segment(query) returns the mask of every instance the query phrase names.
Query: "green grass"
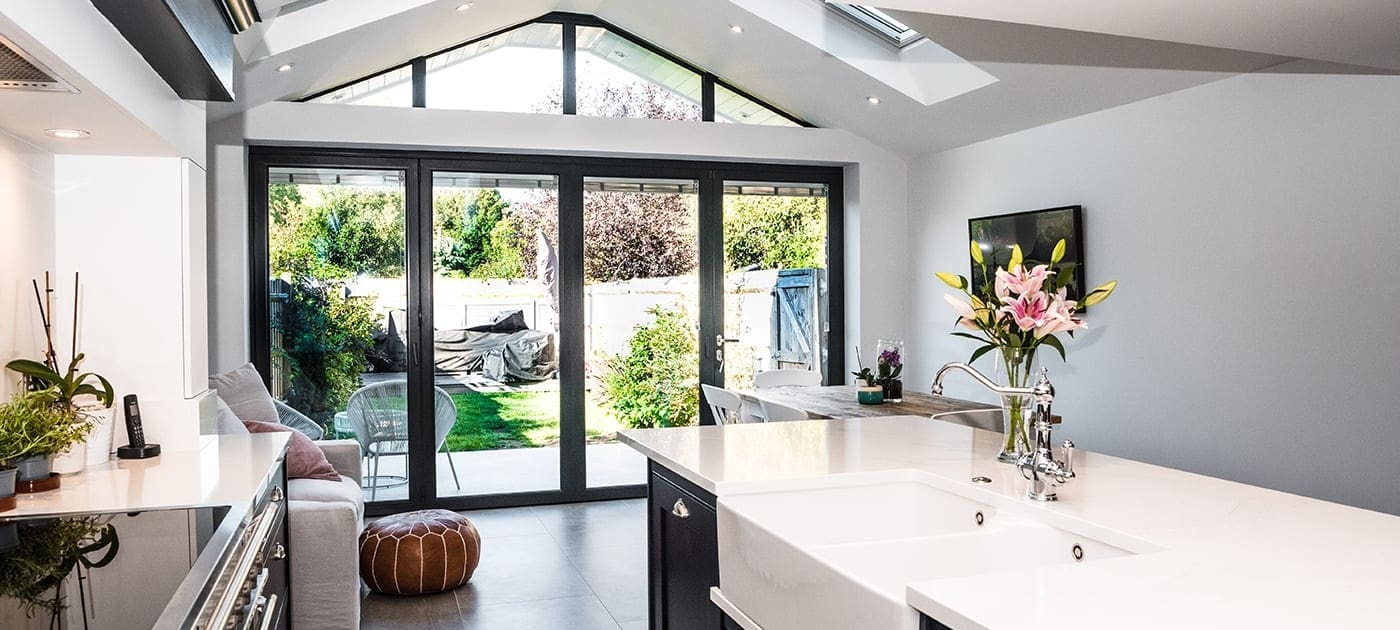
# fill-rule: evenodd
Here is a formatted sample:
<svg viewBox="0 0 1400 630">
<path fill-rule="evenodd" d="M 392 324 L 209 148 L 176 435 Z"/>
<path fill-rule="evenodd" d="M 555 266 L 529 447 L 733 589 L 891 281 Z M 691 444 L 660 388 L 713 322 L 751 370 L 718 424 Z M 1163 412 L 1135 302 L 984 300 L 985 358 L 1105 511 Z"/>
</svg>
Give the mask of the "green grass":
<svg viewBox="0 0 1400 630">
<path fill-rule="evenodd" d="M 451 395 L 457 407 L 457 421 L 445 441 L 450 451 L 468 451 L 553 446 L 559 443 L 559 391 L 513 391 L 509 392 L 464 392 Z M 616 431 L 622 428 L 607 410 L 600 407 L 590 397 L 586 406 L 587 425 L 585 429 L 589 443 L 612 442 Z"/>
</svg>

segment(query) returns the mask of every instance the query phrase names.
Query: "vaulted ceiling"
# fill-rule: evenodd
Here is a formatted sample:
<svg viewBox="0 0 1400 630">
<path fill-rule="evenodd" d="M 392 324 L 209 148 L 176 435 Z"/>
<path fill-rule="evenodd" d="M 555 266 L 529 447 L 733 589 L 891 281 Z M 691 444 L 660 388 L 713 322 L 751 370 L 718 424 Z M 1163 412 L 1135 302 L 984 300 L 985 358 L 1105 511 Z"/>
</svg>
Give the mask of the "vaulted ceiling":
<svg viewBox="0 0 1400 630">
<path fill-rule="evenodd" d="M 897 52 L 826 9 L 820 0 L 474 0 L 462 11 L 465 0 L 258 0 L 265 22 L 236 40 L 245 65 L 238 78 L 236 104 L 209 106 L 213 119 L 271 101 L 295 99 L 555 10 L 595 14 L 817 125 L 848 130 L 902 155 L 913 156 L 958 146 L 1231 76 L 1266 69 L 1298 56 L 1400 69 L 1400 39 L 1378 37 L 1379 31 L 1397 32 L 1400 21 L 1394 0 L 1334 0 L 1326 4 L 1299 0 L 1146 0 L 1129 4 L 1104 0 L 1067 0 L 1055 3 L 972 0 L 874 0 L 931 40 Z M 1310 20 L 1317 29 L 1278 23 L 1294 18 Z M 275 72 L 284 63 L 295 64 L 291 72 Z M 1292 11 L 1280 19 L 1276 6 Z"/>
</svg>

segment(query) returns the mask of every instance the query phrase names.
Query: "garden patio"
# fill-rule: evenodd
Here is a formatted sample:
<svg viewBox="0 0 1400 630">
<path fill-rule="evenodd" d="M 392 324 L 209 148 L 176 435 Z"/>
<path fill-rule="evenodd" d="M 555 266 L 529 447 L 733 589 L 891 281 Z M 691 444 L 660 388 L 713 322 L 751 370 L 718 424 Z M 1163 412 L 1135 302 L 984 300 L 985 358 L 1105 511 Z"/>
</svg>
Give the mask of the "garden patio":
<svg viewBox="0 0 1400 630">
<path fill-rule="evenodd" d="M 531 384 L 505 384 L 477 374 L 437 373 L 434 385 L 450 394 L 457 409 L 457 420 L 446 440 L 444 450 L 437 453 L 437 486 L 439 496 L 460 496 L 555 490 L 559 489 L 559 387 L 557 379 Z M 614 440 L 616 431 L 623 428 L 610 413 L 590 399 L 587 408 L 587 486 L 596 487 L 645 484 L 646 478 L 646 458 Z M 380 460 L 378 474 L 386 478 L 405 475 L 406 455 L 386 455 Z M 366 498 L 380 501 L 408 498 L 406 485 L 391 485 L 374 490 L 365 488 Z M 361 375 L 365 385 L 404 379 L 402 373 L 368 373 Z M 346 426 L 336 432 L 348 436 Z M 373 473 L 366 461 L 366 475 Z"/>
</svg>

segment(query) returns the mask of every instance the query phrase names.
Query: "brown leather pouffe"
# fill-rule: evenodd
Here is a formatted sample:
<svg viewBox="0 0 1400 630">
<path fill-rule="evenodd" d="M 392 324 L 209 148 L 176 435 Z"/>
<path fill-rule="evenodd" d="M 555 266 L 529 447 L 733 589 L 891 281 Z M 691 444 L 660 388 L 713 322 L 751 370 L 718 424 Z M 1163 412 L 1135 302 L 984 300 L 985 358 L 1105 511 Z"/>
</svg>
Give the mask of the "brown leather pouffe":
<svg viewBox="0 0 1400 630">
<path fill-rule="evenodd" d="M 360 569 L 362 578 L 373 591 L 395 595 L 413 595 L 437 593 L 457 588 L 470 579 L 480 560 L 480 536 L 467 517 L 445 510 L 422 510 L 384 517 L 371 523 L 360 535 Z"/>
</svg>

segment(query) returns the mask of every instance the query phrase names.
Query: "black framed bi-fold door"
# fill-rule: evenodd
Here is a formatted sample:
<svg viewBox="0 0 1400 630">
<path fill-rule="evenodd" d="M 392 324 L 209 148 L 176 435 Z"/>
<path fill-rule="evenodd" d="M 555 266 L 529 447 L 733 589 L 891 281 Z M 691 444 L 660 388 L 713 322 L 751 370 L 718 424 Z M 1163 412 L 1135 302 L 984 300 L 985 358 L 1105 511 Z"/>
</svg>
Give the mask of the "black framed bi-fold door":
<svg viewBox="0 0 1400 630">
<path fill-rule="evenodd" d="M 825 373 L 828 383 L 841 381 L 841 169 L 598 158 L 251 147 L 251 332 L 253 358 L 282 407 L 303 415 L 330 436 L 357 440 L 364 458 L 366 499 L 371 515 L 429 506 L 468 509 L 644 496 L 646 460 L 617 439 L 622 429 L 709 424 L 697 387 L 701 382 L 745 390 L 758 370 L 799 367 Z"/>
<path fill-rule="evenodd" d="M 365 498 L 375 511 L 392 512 L 423 503 L 423 483 L 432 473 L 413 465 L 413 444 L 424 440 L 422 424 L 416 421 L 432 404 L 426 384 L 434 377 L 417 335 L 423 322 L 409 315 L 423 312 L 421 282 L 425 261 L 413 237 L 422 230 L 418 161 L 397 156 L 338 153 L 317 154 L 254 150 L 250 152 L 250 354 L 287 424 L 308 423 L 326 438 L 352 438 L 361 445 Z"/>
</svg>

